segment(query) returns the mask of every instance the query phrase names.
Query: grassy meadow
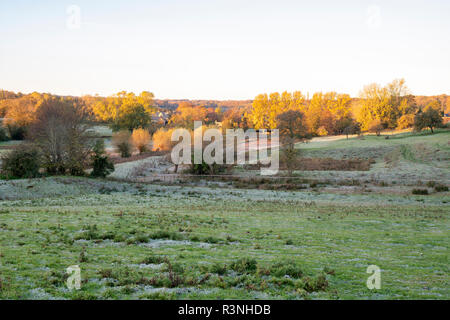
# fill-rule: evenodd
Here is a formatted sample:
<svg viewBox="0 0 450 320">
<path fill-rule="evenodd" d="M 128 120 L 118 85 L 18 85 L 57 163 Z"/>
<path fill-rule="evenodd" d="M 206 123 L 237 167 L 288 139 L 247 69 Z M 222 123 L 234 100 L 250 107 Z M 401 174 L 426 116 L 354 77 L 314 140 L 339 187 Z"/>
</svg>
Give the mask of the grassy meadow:
<svg viewBox="0 0 450 320">
<path fill-rule="evenodd" d="M 449 161 L 449 131 L 413 137 L 408 133 L 388 138 L 372 136 L 331 141 L 324 140 L 298 145 L 303 156 L 335 156 L 342 159 L 371 152 L 375 162 L 370 171 L 316 171 L 295 173 L 304 177 L 337 177 L 343 183 L 331 184 L 310 184 L 299 190 L 264 190 L 257 187 L 237 188 L 233 182 L 173 183 L 138 183 L 119 180 L 61 177 L 0 181 L 0 299 L 450 299 L 450 275 L 448 254 L 450 242 L 450 195 L 448 191 L 436 190 L 435 185 L 448 185 Z M 68 290 L 66 268 L 73 265 L 81 266 L 81 290 Z M 381 267 L 381 289 L 369 290 L 366 285 L 369 264 Z M 368 177 L 393 178 L 382 185 L 374 185 Z M 348 178 L 358 177 L 369 181 L 344 186 Z M 428 189 L 429 195 L 413 195 L 412 188 Z"/>
</svg>

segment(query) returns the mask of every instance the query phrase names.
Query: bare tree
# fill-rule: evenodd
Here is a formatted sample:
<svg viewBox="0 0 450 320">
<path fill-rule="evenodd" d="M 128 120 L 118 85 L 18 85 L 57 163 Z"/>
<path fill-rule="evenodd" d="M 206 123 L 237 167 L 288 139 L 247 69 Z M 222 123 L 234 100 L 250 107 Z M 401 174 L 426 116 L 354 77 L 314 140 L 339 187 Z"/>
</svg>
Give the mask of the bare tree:
<svg viewBox="0 0 450 320">
<path fill-rule="evenodd" d="M 43 158 L 43 165 L 47 172 L 53 174 L 64 174 L 68 172 L 73 175 L 83 175 L 89 159 L 89 155 L 91 151 L 91 142 L 87 132 L 88 126 L 86 125 L 87 113 L 81 108 L 73 103 L 66 102 L 55 98 L 50 98 L 43 103 L 37 111 L 35 120 L 31 127 L 29 138 L 35 142 L 42 152 Z"/>
</svg>

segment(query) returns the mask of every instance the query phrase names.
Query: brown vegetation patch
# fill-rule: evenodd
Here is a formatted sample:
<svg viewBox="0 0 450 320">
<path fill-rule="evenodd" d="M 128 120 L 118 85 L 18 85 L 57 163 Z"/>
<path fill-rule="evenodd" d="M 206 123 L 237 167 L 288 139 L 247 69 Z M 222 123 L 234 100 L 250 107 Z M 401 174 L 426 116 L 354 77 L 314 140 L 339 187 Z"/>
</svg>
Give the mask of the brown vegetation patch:
<svg viewBox="0 0 450 320">
<path fill-rule="evenodd" d="M 371 164 L 375 163 L 375 160 L 371 159 L 344 159 L 322 158 L 299 158 L 295 160 L 294 170 L 309 171 L 369 171 Z M 261 165 L 260 164 L 256 165 L 246 165 L 245 168 L 248 169 L 260 169 Z M 286 163 L 280 160 L 280 170 L 286 170 L 287 168 Z"/>
<path fill-rule="evenodd" d="M 162 156 L 166 154 L 168 152 L 156 151 L 150 151 L 140 154 L 136 154 L 131 156 L 127 158 L 123 158 L 119 156 L 111 156 L 110 159 L 114 164 L 118 164 L 122 163 L 135 161 L 144 159 L 155 156 Z"/>
<path fill-rule="evenodd" d="M 371 159 L 366 160 L 364 159 L 343 159 L 321 158 L 300 158 L 296 160 L 295 166 L 295 170 L 312 171 L 366 171 L 370 170 L 370 165 L 376 162 Z M 281 168 L 282 170 L 286 169 L 285 163 L 281 163 Z"/>
</svg>

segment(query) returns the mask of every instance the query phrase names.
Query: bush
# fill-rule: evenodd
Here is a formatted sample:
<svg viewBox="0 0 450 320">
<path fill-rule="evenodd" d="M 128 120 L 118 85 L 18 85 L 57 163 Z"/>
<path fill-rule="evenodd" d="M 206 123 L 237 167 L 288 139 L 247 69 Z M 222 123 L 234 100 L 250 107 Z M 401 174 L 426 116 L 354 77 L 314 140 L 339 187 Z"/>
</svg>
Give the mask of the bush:
<svg viewBox="0 0 450 320">
<path fill-rule="evenodd" d="M 8 124 L 7 127 L 9 134 L 10 138 L 13 140 L 23 140 L 25 139 L 26 131 L 25 127 L 23 127 L 13 124 Z"/>
<path fill-rule="evenodd" d="M 231 269 L 237 272 L 245 273 L 246 272 L 255 272 L 257 268 L 257 264 L 256 260 L 247 258 L 242 258 L 232 263 L 230 266 Z"/>
<path fill-rule="evenodd" d="M 214 163 L 211 165 L 207 164 L 203 159 L 201 164 L 194 164 L 194 162 L 192 159 L 192 163 L 190 166 L 189 173 L 196 175 L 213 175 L 217 174 L 222 173 L 225 171 L 226 167 L 223 165 L 221 165 Z"/>
<path fill-rule="evenodd" d="M 126 158 L 131 156 L 132 149 L 131 138 L 129 131 L 125 130 L 113 134 L 112 141 L 113 139 L 113 144 L 116 148 L 118 152 L 121 156 L 122 158 Z"/>
<path fill-rule="evenodd" d="M 2 159 L 2 174 L 8 177 L 13 178 L 33 178 L 39 176 L 40 161 L 40 157 L 39 152 L 35 148 L 27 146 L 22 146 L 5 155 Z"/>
<path fill-rule="evenodd" d="M 139 150 L 139 153 L 144 153 L 147 149 L 148 144 L 150 143 L 151 139 L 150 135 L 148 131 L 144 129 L 137 129 L 135 130 L 134 130 L 131 137 L 133 145 Z"/>
<path fill-rule="evenodd" d="M 153 150 L 156 151 L 170 151 L 172 148 L 174 144 L 175 143 L 171 141 L 172 133 L 173 133 L 175 129 L 171 129 L 167 130 L 168 129 L 161 128 L 156 131 L 153 135 Z"/>
<path fill-rule="evenodd" d="M 320 136 L 327 136 L 328 134 L 328 132 L 324 126 L 322 126 L 318 128 L 317 134 Z"/>
<path fill-rule="evenodd" d="M 413 189 L 412 192 L 412 194 L 417 195 L 427 195 L 429 194 L 427 189 Z"/>
<path fill-rule="evenodd" d="M 289 261 L 285 262 L 280 262 L 270 267 L 269 272 L 270 270 L 270 274 L 279 277 L 283 277 L 287 275 L 294 278 L 301 278 L 303 275 L 303 271 L 301 267 L 299 265 L 292 261 Z"/>
<path fill-rule="evenodd" d="M 436 185 L 434 188 L 436 192 L 445 192 L 449 191 L 449 188 L 447 186 L 443 185 Z"/>
<path fill-rule="evenodd" d="M 7 136 L 6 130 L 2 127 L 0 125 L 0 142 L 4 141 L 8 141 L 9 139 L 8 134 Z"/>
<path fill-rule="evenodd" d="M 92 160 L 93 171 L 91 173 L 91 177 L 105 177 L 114 171 L 114 165 L 105 154 L 104 141 L 101 139 L 97 141 L 93 151 Z"/>
</svg>

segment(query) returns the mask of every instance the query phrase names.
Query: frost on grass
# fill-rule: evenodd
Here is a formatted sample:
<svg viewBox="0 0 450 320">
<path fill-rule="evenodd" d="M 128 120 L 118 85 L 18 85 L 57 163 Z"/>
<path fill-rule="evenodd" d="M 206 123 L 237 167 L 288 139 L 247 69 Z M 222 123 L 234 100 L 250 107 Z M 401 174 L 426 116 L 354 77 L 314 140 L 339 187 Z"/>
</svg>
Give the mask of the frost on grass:
<svg viewBox="0 0 450 320">
<path fill-rule="evenodd" d="M 152 240 L 147 241 L 149 242 L 139 244 L 142 246 L 152 248 L 157 248 L 171 246 L 194 246 L 202 248 L 207 248 L 211 247 L 211 244 L 207 243 L 199 242 L 193 242 L 186 240 L 167 240 L 156 239 Z"/>
</svg>

